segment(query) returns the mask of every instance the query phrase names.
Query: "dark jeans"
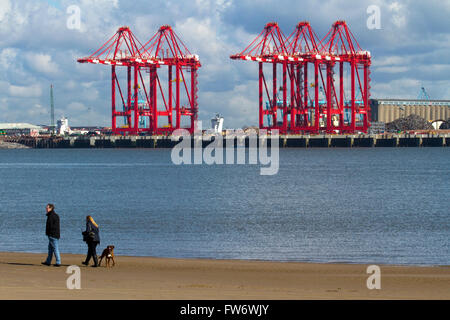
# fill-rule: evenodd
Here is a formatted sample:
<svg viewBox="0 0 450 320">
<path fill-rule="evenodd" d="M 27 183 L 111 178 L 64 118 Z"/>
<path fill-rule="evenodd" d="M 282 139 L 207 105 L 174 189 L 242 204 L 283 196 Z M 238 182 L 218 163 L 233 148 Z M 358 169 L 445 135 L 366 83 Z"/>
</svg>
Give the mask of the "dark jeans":
<svg viewBox="0 0 450 320">
<path fill-rule="evenodd" d="M 85 263 L 88 264 L 91 258 L 92 257 L 94 261 L 94 265 L 96 266 L 98 265 L 98 261 L 96 252 L 96 248 L 98 244 L 98 242 L 88 241 L 87 243 L 88 247 L 88 251 Z"/>
</svg>

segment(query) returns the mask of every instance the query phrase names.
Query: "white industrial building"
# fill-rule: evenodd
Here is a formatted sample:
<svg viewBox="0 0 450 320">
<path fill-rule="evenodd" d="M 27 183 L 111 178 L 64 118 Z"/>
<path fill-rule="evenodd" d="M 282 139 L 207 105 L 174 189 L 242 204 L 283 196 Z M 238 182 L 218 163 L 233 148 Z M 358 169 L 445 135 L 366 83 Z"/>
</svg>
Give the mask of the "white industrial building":
<svg viewBox="0 0 450 320">
<path fill-rule="evenodd" d="M 215 117 L 211 119 L 211 126 L 215 134 L 216 133 L 220 133 L 221 135 L 223 128 L 223 124 L 224 118 L 219 115 L 217 113 Z"/>
<path fill-rule="evenodd" d="M 5 135 L 12 136 L 19 136 L 23 135 L 30 136 L 35 136 L 39 135 L 40 132 L 45 131 L 42 127 L 34 125 L 27 123 L 0 123 L 0 131 L 2 131 Z"/>
<path fill-rule="evenodd" d="M 70 134 L 71 132 L 71 130 L 69 126 L 68 119 L 64 117 L 61 118 L 61 119 L 57 121 L 57 129 L 56 133 L 60 135 Z"/>
</svg>

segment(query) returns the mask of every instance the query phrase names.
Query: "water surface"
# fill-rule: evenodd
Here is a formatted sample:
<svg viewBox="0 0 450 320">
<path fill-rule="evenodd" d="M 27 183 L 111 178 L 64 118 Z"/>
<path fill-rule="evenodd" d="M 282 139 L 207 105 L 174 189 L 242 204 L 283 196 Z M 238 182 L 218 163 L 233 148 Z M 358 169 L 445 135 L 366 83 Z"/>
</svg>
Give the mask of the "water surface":
<svg viewBox="0 0 450 320">
<path fill-rule="evenodd" d="M 85 216 L 92 215 L 101 227 L 101 248 L 114 243 L 118 255 L 154 256 L 183 258 L 250 259 L 293 261 L 407 264 L 424 265 L 450 265 L 450 259 L 449 148 L 359 148 L 355 149 L 280 149 L 280 168 L 278 174 L 271 176 L 260 176 L 260 165 L 173 165 L 168 149 L 54 149 L 0 150 L 0 251 L 47 252 L 47 241 L 45 234 L 45 207 L 48 202 L 54 203 L 61 220 L 61 249 L 63 253 L 87 253 L 81 237 Z"/>
</svg>

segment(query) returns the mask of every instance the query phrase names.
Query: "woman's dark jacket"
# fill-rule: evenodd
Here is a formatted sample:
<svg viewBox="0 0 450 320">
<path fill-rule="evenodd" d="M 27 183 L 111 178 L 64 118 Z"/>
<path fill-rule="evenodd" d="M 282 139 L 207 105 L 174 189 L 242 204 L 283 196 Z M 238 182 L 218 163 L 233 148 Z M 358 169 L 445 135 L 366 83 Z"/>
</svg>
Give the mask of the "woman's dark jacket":
<svg viewBox="0 0 450 320">
<path fill-rule="evenodd" d="M 95 242 L 96 242 L 100 243 L 99 228 L 94 226 L 91 221 L 88 221 L 86 224 L 86 233 L 89 235 L 92 231 L 93 235 L 93 238 L 89 238 L 88 241 Z"/>
<path fill-rule="evenodd" d="M 47 215 L 46 228 L 46 235 L 53 238 L 59 239 L 60 237 L 60 222 L 59 217 L 54 211 L 50 211 L 50 212 L 45 215 Z"/>
</svg>

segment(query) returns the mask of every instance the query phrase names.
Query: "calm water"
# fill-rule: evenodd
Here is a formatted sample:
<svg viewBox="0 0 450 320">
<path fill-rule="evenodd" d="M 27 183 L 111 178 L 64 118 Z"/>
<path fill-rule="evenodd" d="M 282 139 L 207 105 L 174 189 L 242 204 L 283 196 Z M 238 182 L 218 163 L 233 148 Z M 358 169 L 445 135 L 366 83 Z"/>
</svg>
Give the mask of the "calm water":
<svg viewBox="0 0 450 320">
<path fill-rule="evenodd" d="M 45 235 L 45 204 L 53 202 L 61 219 L 61 252 L 83 254 L 87 251 L 81 236 L 86 214 L 93 215 L 101 230 L 101 248 L 114 243 L 118 255 L 244 259 L 295 261 L 450 265 L 450 169 L 450 148 L 371 148 L 366 149 L 280 149 L 280 170 L 275 176 L 260 176 L 260 165 L 173 165 L 170 159 L 170 150 L 0 150 L 0 251 L 46 252 L 47 242 Z"/>
</svg>

